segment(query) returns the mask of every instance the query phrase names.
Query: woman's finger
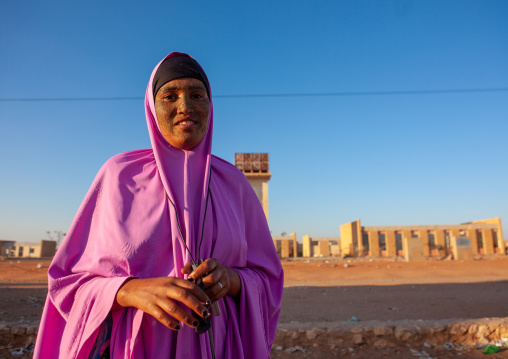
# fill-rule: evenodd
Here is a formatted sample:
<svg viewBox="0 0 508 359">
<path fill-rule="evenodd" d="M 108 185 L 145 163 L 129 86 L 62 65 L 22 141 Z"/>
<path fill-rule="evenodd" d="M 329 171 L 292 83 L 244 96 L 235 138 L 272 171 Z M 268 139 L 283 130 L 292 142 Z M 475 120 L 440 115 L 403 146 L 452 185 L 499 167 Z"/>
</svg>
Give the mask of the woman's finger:
<svg viewBox="0 0 508 359">
<path fill-rule="evenodd" d="M 189 262 L 188 264 L 187 262 L 181 270 L 181 273 L 184 274 L 188 274 L 192 273 L 193 269 L 192 268 L 192 263 Z"/>
<path fill-rule="evenodd" d="M 222 265 L 214 258 L 209 258 L 204 261 L 188 276 L 196 279 L 202 277 L 214 271 L 217 267 Z"/>
</svg>

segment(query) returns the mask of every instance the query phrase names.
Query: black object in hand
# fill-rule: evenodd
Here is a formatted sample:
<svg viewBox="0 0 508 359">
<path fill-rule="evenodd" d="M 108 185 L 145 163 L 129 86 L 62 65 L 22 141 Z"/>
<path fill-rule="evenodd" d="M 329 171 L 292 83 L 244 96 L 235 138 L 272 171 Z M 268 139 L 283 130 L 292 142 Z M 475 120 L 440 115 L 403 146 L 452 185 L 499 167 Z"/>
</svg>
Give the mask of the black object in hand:
<svg viewBox="0 0 508 359">
<path fill-rule="evenodd" d="M 195 326 L 195 332 L 198 334 L 202 334 L 206 332 L 210 329 L 211 325 L 211 322 L 210 317 L 204 318 L 197 314 L 197 313 L 193 312 L 193 317 L 197 320 L 198 320 L 199 324 L 196 328 Z M 195 283 L 204 291 L 204 287 L 201 278 L 198 278 Z"/>
</svg>

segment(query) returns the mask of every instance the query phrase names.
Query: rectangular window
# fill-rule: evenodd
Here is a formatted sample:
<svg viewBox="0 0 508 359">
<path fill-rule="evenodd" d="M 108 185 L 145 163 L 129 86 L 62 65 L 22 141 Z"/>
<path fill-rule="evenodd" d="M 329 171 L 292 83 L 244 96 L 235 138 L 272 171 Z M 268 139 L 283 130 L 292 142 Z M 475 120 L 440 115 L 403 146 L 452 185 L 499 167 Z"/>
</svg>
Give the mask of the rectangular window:
<svg viewBox="0 0 508 359">
<path fill-rule="evenodd" d="M 432 250 L 436 248 L 436 245 L 435 236 L 434 232 L 430 231 L 428 233 L 429 249 Z"/>
<path fill-rule="evenodd" d="M 362 232 L 362 240 L 363 250 L 364 252 L 368 252 L 369 250 L 369 237 L 367 232 Z"/>
<path fill-rule="evenodd" d="M 400 232 L 395 232 L 395 236 L 396 248 L 397 251 L 401 251 L 403 250 L 402 233 Z"/>
<path fill-rule="evenodd" d="M 386 236 L 384 232 L 379 232 L 378 239 L 379 237 L 379 247 L 381 251 L 387 250 L 386 249 Z"/>
<path fill-rule="evenodd" d="M 483 234 L 481 230 L 478 230 L 477 233 L 477 243 L 478 249 L 483 249 Z"/>
<path fill-rule="evenodd" d="M 498 238 L 498 234 L 496 230 L 493 230 L 492 232 L 493 242 L 494 248 L 499 248 Z"/>
</svg>

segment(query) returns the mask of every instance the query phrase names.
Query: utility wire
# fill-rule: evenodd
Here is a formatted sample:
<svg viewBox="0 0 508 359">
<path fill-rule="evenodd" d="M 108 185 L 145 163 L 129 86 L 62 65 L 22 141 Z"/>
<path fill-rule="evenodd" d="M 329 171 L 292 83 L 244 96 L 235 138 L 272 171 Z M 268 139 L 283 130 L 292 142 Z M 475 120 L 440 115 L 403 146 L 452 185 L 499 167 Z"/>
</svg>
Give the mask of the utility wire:
<svg viewBox="0 0 508 359">
<path fill-rule="evenodd" d="M 424 90 L 385 91 L 371 91 L 349 92 L 312 93 L 296 93 L 252 94 L 222 95 L 214 95 L 214 98 L 270 98 L 293 97 L 328 97 L 351 96 L 383 96 L 406 95 L 448 94 L 475 93 L 508 92 L 508 87 L 502 87 L 500 88 L 480 88 L 458 89 Z M 143 100 L 145 97 L 77 97 L 73 98 L 59 97 L 54 98 L 0 98 L 0 102 L 58 102 L 81 101 L 118 101 Z"/>
</svg>

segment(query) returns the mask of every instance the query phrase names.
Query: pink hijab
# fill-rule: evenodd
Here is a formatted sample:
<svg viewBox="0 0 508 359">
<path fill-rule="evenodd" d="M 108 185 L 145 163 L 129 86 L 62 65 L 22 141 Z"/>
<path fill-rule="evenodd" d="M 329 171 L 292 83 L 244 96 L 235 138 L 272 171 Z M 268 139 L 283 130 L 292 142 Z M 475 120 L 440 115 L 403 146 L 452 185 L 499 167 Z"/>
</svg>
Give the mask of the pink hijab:
<svg viewBox="0 0 508 359">
<path fill-rule="evenodd" d="M 243 174 L 230 164 L 211 155 L 213 124 L 213 110 L 211 106 L 208 130 L 202 142 L 190 151 L 172 148 L 160 134 L 155 116 L 152 82 L 160 62 L 153 71 L 145 94 L 145 111 L 152 148 L 121 153 L 108 160 L 98 173 L 49 269 L 49 291 L 36 343 L 35 358 L 88 358 L 101 327 L 110 312 L 118 289 L 130 277 L 144 278 L 166 276 L 184 277 L 179 270 L 190 258 L 183 244 L 184 240 L 193 255 L 197 257 L 197 249 L 203 228 L 201 258 L 217 258 L 223 265 L 236 269 L 242 281 L 242 290 L 238 300 L 227 296 L 218 301 L 222 314 L 212 320 L 217 358 L 268 358 L 275 335 L 282 296 L 283 274 L 260 203 Z M 198 335 L 184 324 L 179 332 L 169 330 L 149 315 L 134 308 L 125 308 L 112 312 L 113 324 L 110 343 L 112 358 L 211 358 L 208 335 Z M 207 213 L 204 218 L 208 184 L 210 188 Z M 182 239 L 177 228 L 177 215 L 182 229 Z M 172 52 L 168 57 L 189 55 Z M 177 206 L 175 211 L 168 198 Z"/>
</svg>

